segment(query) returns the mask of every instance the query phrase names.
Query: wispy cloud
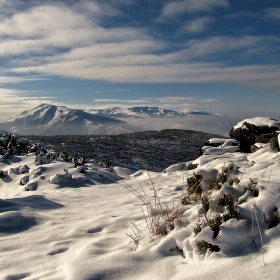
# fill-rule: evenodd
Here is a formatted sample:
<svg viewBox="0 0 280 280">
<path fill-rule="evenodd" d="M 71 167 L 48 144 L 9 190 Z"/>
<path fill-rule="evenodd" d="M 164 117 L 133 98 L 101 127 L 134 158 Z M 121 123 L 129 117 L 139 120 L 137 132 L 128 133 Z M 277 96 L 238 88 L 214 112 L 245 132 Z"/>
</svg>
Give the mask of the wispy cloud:
<svg viewBox="0 0 280 280">
<path fill-rule="evenodd" d="M 205 17 L 200 17 L 188 22 L 181 27 L 180 32 L 184 32 L 185 31 L 193 33 L 199 33 L 206 30 L 208 27 L 210 23 L 214 21 L 214 18 L 207 16 Z"/>
<path fill-rule="evenodd" d="M 15 84 L 27 82 L 38 81 L 51 81 L 52 79 L 47 77 L 43 77 L 43 76 L 38 75 L 36 76 L 21 76 L 23 77 L 15 76 L 0 76 L 0 85 L 9 84 Z"/>
<path fill-rule="evenodd" d="M 177 83 L 227 82 L 258 86 L 276 86 L 280 85 L 279 72 L 280 66 L 269 60 L 265 65 L 238 63 L 231 65 L 228 61 L 220 59 L 220 54 L 226 54 L 230 52 L 238 52 L 238 57 L 264 54 L 268 52 L 272 53 L 274 46 L 279 45 L 279 38 L 271 36 L 211 36 L 201 39 L 189 40 L 174 49 L 172 43 L 157 39 L 150 34 L 148 29 L 127 26 L 117 27 L 104 27 L 99 20 L 104 16 L 108 17 L 119 16 L 121 12 L 117 8 L 116 1 L 103 2 L 91 1 L 83 1 L 68 5 L 59 2 L 41 5 L 38 1 L 36 7 L 23 8 L 4 18 L 0 23 L 0 56 L 8 61 L 6 65 L 7 71 L 19 74 L 30 75 L 46 74 L 71 78 L 126 83 Z M 162 14 L 171 16 L 181 12 L 188 13 L 211 10 L 218 7 L 223 8 L 229 7 L 229 2 L 225 0 L 186 0 L 170 2 L 163 7 Z M 200 17 L 187 23 L 184 28 L 191 32 L 202 32 L 213 19 L 210 17 Z M 90 17 L 91 12 L 95 17 Z M 113 6 L 107 3 L 115 3 Z M 268 9 L 267 13 L 273 12 Z"/>
<path fill-rule="evenodd" d="M 237 50 L 241 50 L 244 52 L 254 49 L 254 50 L 258 49 L 263 48 L 267 51 L 271 45 L 280 41 L 279 38 L 272 36 L 260 36 L 244 35 L 239 37 L 227 36 L 215 36 L 201 39 L 197 39 L 189 40 L 186 44 L 187 48 L 187 52 L 189 52 L 191 56 L 199 56 L 213 54 L 223 52 L 227 52 Z"/>
<path fill-rule="evenodd" d="M 153 98 L 129 99 L 94 99 L 94 107 L 98 106 L 99 108 L 112 107 L 118 106 L 119 107 L 144 106 L 158 107 L 162 108 L 178 110 L 184 112 L 188 112 L 193 110 L 206 111 L 211 111 L 215 113 L 219 111 L 218 109 L 221 105 L 225 106 L 225 102 L 223 100 L 215 99 L 204 98 L 190 97 L 185 97 L 167 96 L 169 97 Z"/>
<path fill-rule="evenodd" d="M 237 11 L 239 12 L 234 12 L 226 15 L 222 17 L 229 19 L 236 19 L 244 17 L 250 18 L 254 18 L 259 17 L 259 14 L 257 13 L 255 13 L 247 11 Z"/>
<path fill-rule="evenodd" d="M 207 0 L 209 1 L 201 0 L 182 0 L 180 1 L 172 1 L 168 3 L 162 8 L 161 15 L 160 17 L 163 18 L 174 17 L 174 16 L 186 13 L 194 13 L 204 11 L 211 11 L 215 8 L 219 7 L 224 8 L 229 8 L 230 6 L 229 2 L 226 0 Z"/>
<path fill-rule="evenodd" d="M 265 10 L 264 13 L 266 19 L 269 19 L 280 20 L 280 8 L 269 8 Z"/>
</svg>

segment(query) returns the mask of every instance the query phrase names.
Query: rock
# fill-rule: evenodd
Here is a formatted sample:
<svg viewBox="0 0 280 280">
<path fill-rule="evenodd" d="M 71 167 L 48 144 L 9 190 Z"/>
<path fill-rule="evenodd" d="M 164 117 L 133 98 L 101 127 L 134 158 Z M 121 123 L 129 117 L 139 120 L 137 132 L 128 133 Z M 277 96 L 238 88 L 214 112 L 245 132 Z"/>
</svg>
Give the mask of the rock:
<svg viewBox="0 0 280 280">
<path fill-rule="evenodd" d="M 20 185 L 26 185 L 29 181 L 29 175 L 26 175 L 20 178 L 20 183 L 19 181 Z"/>
<path fill-rule="evenodd" d="M 23 166 L 19 168 L 19 172 L 20 174 L 27 173 L 28 173 L 29 169 L 29 167 L 27 165 L 23 165 Z"/>
<path fill-rule="evenodd" d="M 0 155 L 0 162 L 5 162 L 6 158 L 6 156 L 4 155 Z"/>
<path fill-rule="evenodd" d="M 87 168 L 85 167 L 87 166 L 78 166 L 76 169 L 77 172 L 80 173 L 84 173 Z"/>
<path fill-rule="evenodd" d="M 278 141 L 278 136 L 275 136 L 271 138 L 269 142 L 270 143 L 270 147 L 274 150 L 278 152 L 280 151 L 280 149 Z"/>
<path fill-rule="evenodd" d="M 26 184 L 25 189 L 27 191 L 33 191 L 37 190 L 38 186 L 36 182 L 30 182 Z"/>
<path fill-rule="evenodd" d="M 8 173 L 9 175 L 13 174 L 17 174 L 18 176 L 19 172 L 19 168 L 10 168 L 10 169 Z"/>
<path fill-rule="evenodd" d="M 198 166 L 198 164 L 194 164 L 190 163 L 189 165 L 188 163 L 187 170 L 192 170 L 197 168 Z"/>
<path fill-rule="evenodd" d="M 250 147 L 251 153 L 253 153 L 259 150 L 261 147 L 257 147 L 256 145 L 251 145 Z"/>
<path fill-rule="evenodd" d="M 269 142 L 271 138 L 276 136 L 277 135 L 276 131 L 279 129 L 278 127 L 265 125 L 257 126 L 253 124 L 247 123 L 249 122 L 244 122 L 242 127 L 235 129 L 234 128 L 230 131 L 229 136 L 234 139 L 238 140 L 240 143 L 240 150 L 241 152 L 250 153 L 251 151 L 251 146 L 258 142 L 265 143 L 269 143 Z"/>
</svg>

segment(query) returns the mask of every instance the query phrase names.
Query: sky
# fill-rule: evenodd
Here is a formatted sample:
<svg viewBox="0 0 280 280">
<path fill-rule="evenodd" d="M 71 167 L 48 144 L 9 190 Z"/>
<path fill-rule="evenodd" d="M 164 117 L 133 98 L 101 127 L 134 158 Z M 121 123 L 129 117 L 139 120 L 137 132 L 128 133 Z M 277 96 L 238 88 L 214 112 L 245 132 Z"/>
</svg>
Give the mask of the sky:
<svg viewBox="0 0 280 280">
<path fill-rule="evenodd" d="M 32 108 L 42 103 L 67 106 L 71 108 L 83 108 L 121 106 L 131 107 L 143 105 L 185 110 L 202 110 L 221 114 L 250 115 L 265 115 L 273 117 L 279 117 L 280 76 L 280 5 L 278 0 L 160 0 L 156 1 L 144 0 L 94 0 L 90 1 L 58 0 L 0 0 L 0 121 L 24 110 Z"/>
</svg>

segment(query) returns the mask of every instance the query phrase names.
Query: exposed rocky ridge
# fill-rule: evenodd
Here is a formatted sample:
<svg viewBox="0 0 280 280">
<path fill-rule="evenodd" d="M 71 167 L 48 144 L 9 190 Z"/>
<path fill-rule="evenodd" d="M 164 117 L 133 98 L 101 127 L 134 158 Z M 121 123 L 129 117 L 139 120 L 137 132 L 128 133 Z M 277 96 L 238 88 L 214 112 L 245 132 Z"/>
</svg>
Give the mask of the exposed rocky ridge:
<svg viewBox="0 0 280 280">
<path fill-rule="evenodd" d="M 115 165 L 135 170 L 147 168 L 148 170 L 162 172 L 166 167 L 179 162 L 191 161 L 196 153 L 206 142 L 210 138 L 221 136 L 190 130 L 180 130 L 170 129 L 172 130 L 153 131 L 139 132 L 126 134 L 97 136 L 99 135 L 85 136 L 78 135 L 76 136 L 25 136 L 30 139 L 45 143 L 47 148 L 57 151 L 63 151 L 70 154 L 76 153 L 80 156 L 84 156 Z"/>
</svg>

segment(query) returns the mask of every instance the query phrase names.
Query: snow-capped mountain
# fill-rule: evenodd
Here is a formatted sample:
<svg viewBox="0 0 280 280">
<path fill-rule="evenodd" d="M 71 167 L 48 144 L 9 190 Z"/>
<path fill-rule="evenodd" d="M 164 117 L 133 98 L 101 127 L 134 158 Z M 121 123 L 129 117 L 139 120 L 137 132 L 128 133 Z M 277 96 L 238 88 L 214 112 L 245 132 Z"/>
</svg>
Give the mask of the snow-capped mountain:
<svg viewBox="0 0 280 280">
<path fill-rule="evenodd" d="M 42 104 L 32 109 L 25 111 L 13 117 L 9 120 L 0 124 L 0 128 L 3 130 L 8 130 L 11 132 L 24 135 L 32 134 L 37 135 L 53 135 L 57 134 L 61 135 L 88 134 L 116 134 L 130 131 L 124 128 L 125 122 L 115 119 L 86 112 L 84 110 L 70 109 L 64 106 L 57 106 L 46 104 Z"/>
<path fill-rule="evenodd" d="M 174 127 L 173 118 L 193 116 L 208 116 L 216 115 L 211 113 L 202 111 L 196 111 L 184 112 L 148 106 L 126 108 L 116 107 L 100 109 L 90 109 L 86 110 L 76 109 L 71 109 L 64 106 L 58 106 L 47 104 L 42 104 L 34 108 L 21 113 L 4 122 L 0 122 L 0 130 L 23 135 L 102 135 L 127 133 L 147 130 L 147 124 L 151 123 L 148 119 L 153 119 L 154 124 L 157 118 L 160 122 L 163 117 L 169 120 L 161 129 L 178 128 L 182 127 Z M 157 129 L 157 125 L 148 128 L 152 130 Z"/>
<path fill-rule="evenodd" d="M 173 117 L 177 116 L 200 115 L 213 115 L 213 113 L 211 113 L 203 111 L 196 111 L 184 112 L 156 107 L 140 106 L 138 107 L 125 108 L 119 107 L 115 107 L 100 109 L 90 109 L 89 112 L 102 116 L 120 118 L 135 118 L 156 117 Z"/>
</svg>

